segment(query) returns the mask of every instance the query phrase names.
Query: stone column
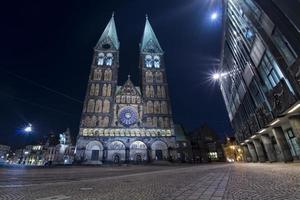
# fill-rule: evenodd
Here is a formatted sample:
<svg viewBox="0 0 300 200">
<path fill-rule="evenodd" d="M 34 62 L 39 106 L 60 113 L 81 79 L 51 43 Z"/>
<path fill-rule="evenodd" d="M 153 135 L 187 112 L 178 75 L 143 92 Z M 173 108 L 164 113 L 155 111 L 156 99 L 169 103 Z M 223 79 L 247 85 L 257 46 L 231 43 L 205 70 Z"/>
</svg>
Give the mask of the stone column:
<svg viewBox="0 0 300 200">
<path fill-rule="evenodd" d="M 251 154 L 250 153 L 247 145 L 244 145 L 242 146 L 245 160 L 243 161 L 250 162 L 252 161 Z"/>
<path fill-rule="evenodd" d="M 284 133 L 281 127 L 274 127 L 272 131 L 275 137 L 277 143 L 283 155 L 284 161 L 287 162 L 293 161 L 293 158 L 291 153 L 290 150 L 289 146 L 284 135 Z"/>
<path fill-rule="evenodd" d="M 261 134 L 261 139 L 265 148 L 267 155 L 269 161 L 272 162 L 276 162 L 277 160 L 274 147 L 270 138 L 269 135 L 265 134 L 263 134 L 262 136 Z"/>
<path fill-rule="evenodd" d="M 247 146 L 249 150 L 250 156 L 251 154 L 252 162 L 257 162 L 258 160 L 255 148 L 253 144 L 251 143 L 247 143 Z"/>
<path fill-rule="evenodd" d="M 289 117 L 289 121 L 293 131 L 294 135 L 297 137 L 297 141 L 300 146 L 300 116 L 298 115 L 294 116 Z"/>
<path fill-rule="evenodd" d="M 253 139 L 253 142 L 257 153 L 258 159 L 260 162 L 265 162 L 266 160 L 265 154 L 263 150 L 263 147 L 259 139 Z"/>
</svg>

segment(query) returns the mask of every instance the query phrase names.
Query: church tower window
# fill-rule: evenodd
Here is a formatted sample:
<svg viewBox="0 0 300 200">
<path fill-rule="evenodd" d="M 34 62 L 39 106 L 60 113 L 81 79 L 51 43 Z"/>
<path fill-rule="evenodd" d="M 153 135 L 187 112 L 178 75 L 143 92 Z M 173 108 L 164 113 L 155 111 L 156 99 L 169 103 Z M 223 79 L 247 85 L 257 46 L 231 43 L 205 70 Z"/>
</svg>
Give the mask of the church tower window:
<svg viewBox="0 0 300 200">
<path fill-rule="evenodd" d="M 154 56 L 154 67 L 156 68 L 160 68 L 160 57 L 158 56 Z"/>
<path fill-rule="evenodd" d="M 113 57 L 112 53 L 107 53 L 105 61 L 106 61 L 106 65 L 109 66 L 111 66 L 112 65 Z"/>
<path fill-rule="evenodd" d="M 152 56 L 150 55 L 146 55 L 145 58 L 145 64 L 147 68 L 151 68 L 152 66 Z"/>
<path fill-rule="evenodd" d="M 104 53 L 99 53 L 97 59 L 97 65 L 100 66 L 104 64 Z"/>
</svg>

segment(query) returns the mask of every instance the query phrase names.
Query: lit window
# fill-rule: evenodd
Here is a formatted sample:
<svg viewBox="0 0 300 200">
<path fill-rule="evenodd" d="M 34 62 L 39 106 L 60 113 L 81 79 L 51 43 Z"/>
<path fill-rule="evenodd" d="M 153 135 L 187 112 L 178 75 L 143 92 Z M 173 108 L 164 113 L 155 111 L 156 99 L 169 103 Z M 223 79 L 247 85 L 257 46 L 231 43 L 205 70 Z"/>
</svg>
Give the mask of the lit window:
<svg viewBox="0 0 300 200">
<path fill-rule="evenodd" d="M 155 68 L 159 68 L 160 66 L 160 57 L 158 56 L 154 56 L 154 66 Z"/>
<path fill-rule="evenodd" d="M 104 54 L 103 53 L 99 53 L 97 59 L 97 65 L 99 66 L 104 64 Z"/>
<path fill-rule="evenodd" d="M 109 52 L 106 56 L 105 62 L 106 60 L 106 65 L 111 66 L 112 64 L 113 59 L 113 55 L 110 53 Z"/>
<path fill-rule="evenodd" d="M 147 68 L 151 68 L 152 66 L 152 56 L 150 55 L 146 55 L 145 58 L 145 64 Z"/>
</svg>

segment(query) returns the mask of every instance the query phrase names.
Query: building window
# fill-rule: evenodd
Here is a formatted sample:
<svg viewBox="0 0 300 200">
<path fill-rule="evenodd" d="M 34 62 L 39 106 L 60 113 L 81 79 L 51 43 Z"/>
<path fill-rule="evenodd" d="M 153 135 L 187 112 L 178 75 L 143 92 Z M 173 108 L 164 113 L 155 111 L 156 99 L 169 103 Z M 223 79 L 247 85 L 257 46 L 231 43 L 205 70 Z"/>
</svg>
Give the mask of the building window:
<svg viewBox="0 0 300 200">
<path fill-rule="evenodd" d="M 154 56 L 154 67 L 156 68 L 160 68 L 160 57 L 158 56 Z"/>
<path fill-rule="evenodd" d="M 283 77 L 281 72 L 274 58 L 268 50 L 267 50 L 258 69 L 258 70 L 264 81 L 264 82 L 268 88 L 270 90 L 276 86 Z"/>
<path fill-rule="evenodd" d="M 104 54 L 103 53 L 99 53 L 97 59 L 97 65 L 99 66 L 104 64 Z"/>
<path fill-rule="evenodd" d="M 218 155 L 217 152 L 210 152 L 209 151 L 208 156 L 211 160 L 217 160 L 218 159 Z"/>
<path fill-rule="evenodd" d="M 105 58 L 106 64 L 107 66 L 111 66 L 112 65 L 113 57 L 112 53 L 108 53 L 106 56 L 106 60 Z"/>
<path fill-rule="evenodd" d="M 152 66 L 152 56 L 150 55 L 146 55 L 145 58 L 145 64 L 147 68 L 151 68 Z"/>
<path fill-rule="evenodd" d="M 275 45 L 280 52 L 284 58 L 286 62 L 289 66 L 293 64 L 295 62 L 297 55 L 296 57 L 296 53 L 295 53 L 286 39 L 281 33 L 278 29 L 276 29 L 273 35 L 273 40 L 275 44 Z"/>
</svg>

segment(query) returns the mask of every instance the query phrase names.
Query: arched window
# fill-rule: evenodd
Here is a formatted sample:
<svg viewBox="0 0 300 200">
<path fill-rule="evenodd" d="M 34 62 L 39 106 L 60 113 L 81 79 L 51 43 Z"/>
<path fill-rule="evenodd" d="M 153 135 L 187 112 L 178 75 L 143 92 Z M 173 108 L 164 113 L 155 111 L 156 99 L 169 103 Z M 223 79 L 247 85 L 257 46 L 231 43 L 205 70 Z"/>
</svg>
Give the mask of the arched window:
<svg viewBox="0 0 300 200">
<path fill-rule="evenodd" d="M 99 116 L 98 119 L 98 126 L 102 127 L 103 125 L 103 121 L 101 116 Z"/>
<path fill-rule="evenodd" d="M 156 127 L 157 127 L 157 117 L 153 117 L 153 126 Z"/>
<path fill-rule="evenodd" d="M 156 82 L 163 82 L 163 77 L 162 72 L 156 72 L 155 74 Z"/>
<path fill-rule="evenodd" d="M 160 98 L 162 97 L 161 88 L 160 86 L 157 86 L 157 97 Z"/>
<path fill-rule="evenodd" d="M 159 123 L 159 126 L 160 128 L 164 128 L 164 122 L 163 117 L 159 117 L 159 121 L 158 119 Z"/>
<path fill-rule="evenodd" d="M 95 108 L 95 112 L 100 113 L 102 110 L 102 101 L 101 100 L 97 100 L 96 103 Z"/>
<path fill-rule="evenodd" d="M 152 126 L 152 118 L 148 117 L 147 120 L 147 124 L 148 126 Z"/>
<path fill-rule="evenodd" d="M 108 113 L 110 109 L 110 102 L 108 100 L 104 100 L 103 107 L 103 111 L 104 113 Z"/>
<path fill-rule="evenodd" d="M 88 102 L 87 112 L 94 112 L 95 101 L 92 99 L 91 98 Z"/>
<path fill-rule="evenodd" d="M 106 64 L 107 66 L 111 66 L 112 65 L 113 57 L 112 53 L 107 53 L 106 56 L 106 60 L 105 58 Z"/>
<path fill-rule="evenodd" d="M 90 127 L 91 121 L 90 117 L 88 116 L 86 116 L 84 121 L 86 121 L 84 123 L 86 127 Z"/>
<path fill-rule="evenodd" d="M 169 118 L 166 117 L 164 120 L 164 124 L 165 128 L 169 128 L 170 124 L 169 126 Z"/>
<path fill-rule="evenodd" d="M 160 102 L 159 101 L 155 101 L 154 104 L 154 113 L 160 113 Z"/>
<path fill-rule="evenodd" d="M 99 95 L 99 84 L 96 84 L 95 87 L 94 95 L 97 96 Z"/>
<path fill-rule="evenodd" d="M 110 81 L 112 77 L 112 71 L 110 69 L 106 69 L 104 73 L 104 80 L 106 81 Z"/>
<path fill-rule="evenodd" d="M 100 69 L 96 69 L 95 68 L 94 73 L 93 79 L 96 80 L 101 80 L 101 77 L 102 73 Z"/>
<path fill-rule="evenodd" d="M 166 98 L 166 96 L 165 87 L 163 86 L 161 86 L 161 94 L 162 98 Z"/>
<path fill-rule="evenodd" d="M 104 117 L 103 123 L 104 127 L 107 127 L 109 123 L 109 119 L 106 115 L 106 117 Z"/>
<path fill-rule="evenodd" d="M 150 97 L 152 97 L 153 99 L 154 95 L 154 90 L 153 86 L 150 86 Z"/>
<path fill-rule="evenodd" d="M 95 91 L 95 85 L 93 84 L 91 84 L 90 91 L 90 96 L 93 96 Z"/>
<path fill-rule="evenodd" d="M 151 68 L 152 66 L 152 56 L 150 55 L 146 55 L 145 58 L 145 65 L 147 68 Z"/>
<path fill-rule="evenodd" d="M 120 96 L 118 96 L 120 95 L 116 96 L 116 103 L 120 103 Z"/>
<path fill-rule="evenodd" d="M 150 89 L 148 85 L 146 87 L 146 97 L 150 97 Z"/>
<path fill-rule="evenodd" d="M 104 84 L 102 90 L 102 96 L 107 96 L 107 86 L 108 85 Z"/>
<path fill-rule="evenodd" d="M 100 66 L 104 64 L 104 53 L 99 53 L 97 57 L 97 65 Z"/>
<path fill-rule="evenodd" d="M 107 91 L 107 96 L 111 96 L 111 84 L 108 84 Z"/>
<path fill-rule="evenodd" d="M 152 101 L 148 101 L 147 104 L 147 113 L 153 113 L 153 105 Z"/>
<path fill-rule="evenodd" d="M 151 71 L 147 71 L 146 74 L 146 82 L 152 83 L 153 81 L 153 75 Z"/>
<path fill-rule="evenodd" d="M 97 122 L 97 117 L 95 116 L 94 115 L 91 119 L 91 127 L 95 127 Z"/>
<path fill-rule="evenodd" d="M 158 56 L 154 56 L 154 67 L 156 68 L 160 68 L 160 57 Z"/>
<path fill-rule="evenodd" d="M 167 103 L 164 101 L 162 101 L 161 104 L 161 111 L 163 114 L 167 114 L 168 112 Z"/>
</svg>

